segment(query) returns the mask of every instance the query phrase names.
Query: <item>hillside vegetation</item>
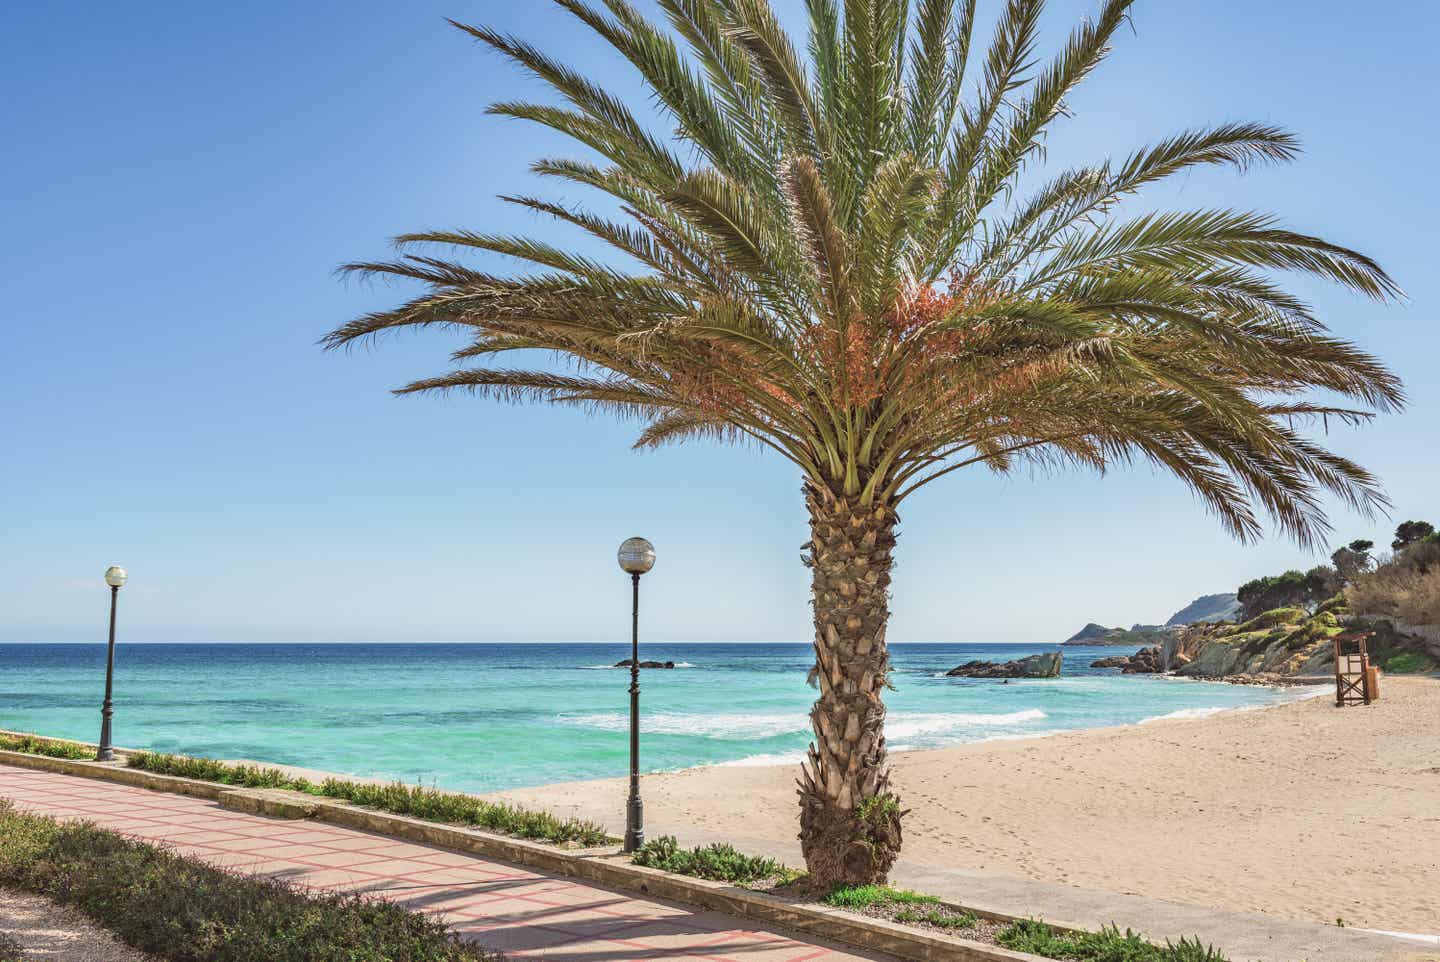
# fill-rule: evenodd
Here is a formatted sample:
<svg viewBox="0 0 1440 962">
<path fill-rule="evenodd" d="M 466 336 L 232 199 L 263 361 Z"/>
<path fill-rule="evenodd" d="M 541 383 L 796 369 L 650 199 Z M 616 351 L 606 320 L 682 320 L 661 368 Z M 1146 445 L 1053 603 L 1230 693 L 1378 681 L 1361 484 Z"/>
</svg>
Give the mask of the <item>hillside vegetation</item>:
<svg viewBox="0 0 1440 962">
<path fill-rule="evenodd" d="M 1354 579 L 1344 591 L 1356 615 L 1389 618 L 1412 625 L 1440 626 L 1440 538 L 1433 531 L 1425 539 L 1404 547 Z"/>
</svg>

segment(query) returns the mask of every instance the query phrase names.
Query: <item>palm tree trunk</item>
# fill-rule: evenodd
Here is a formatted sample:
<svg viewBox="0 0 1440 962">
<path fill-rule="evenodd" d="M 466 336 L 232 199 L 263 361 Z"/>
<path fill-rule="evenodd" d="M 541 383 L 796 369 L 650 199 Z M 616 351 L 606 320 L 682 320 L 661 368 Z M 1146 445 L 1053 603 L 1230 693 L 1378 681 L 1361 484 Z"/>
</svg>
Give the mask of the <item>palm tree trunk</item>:
<svg viewBox="0 0 1440 962">
<path fill-rule="evenodd" d="M 816 662 L 811 676 L 821 692 L 810 713 L 814 736 L 799 782 L 802 848 L 812 883 L 818 887 L 883 882 L 900 851 L 901 837 L 899 804 L 889 788 L 882 693 L 887 685 L 889 659 L 884 636 L 888 619 L 888 591 L 897 517 L 891 505 L 864 505 L 809 484 L 805 491 L 813 529 L 807 562 L 812 567 Z"/>
</svg>

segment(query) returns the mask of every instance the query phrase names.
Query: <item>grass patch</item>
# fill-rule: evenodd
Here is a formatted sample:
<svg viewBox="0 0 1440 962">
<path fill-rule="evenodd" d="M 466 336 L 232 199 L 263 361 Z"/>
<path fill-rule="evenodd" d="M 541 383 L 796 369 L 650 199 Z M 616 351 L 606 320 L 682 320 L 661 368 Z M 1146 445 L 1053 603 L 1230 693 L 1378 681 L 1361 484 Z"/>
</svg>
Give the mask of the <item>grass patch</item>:
<svg viewBox="0 0 1440 962">
<path fill-rule="evenodd" d="M 1105 927 L 1099 932 L 1071 933 L 1060 932 L 1045 923 L 1034 920 L 1020 920 L 996 933 L 996 941 L 1006 948 L 1054 959 L 1082 962 L 1228 962 L 1221 953 L 1197 940 L 1182 939 L 1177 943 L 1167 942 L 1163 947 L 1146 941 L 1128 929 L 1122 935 L 1116 926 Z"/>
<path fill-rule="evenodd" d="M 598 824 L 574 818 L 560 818 L 549 813 L 533 811 L 506 804 L 486 802 L 467 795 L 445 792 L 421 786 L 407 786 L 402 784 L 376 785 L 328 778 L 320 787 L 320 794 L 385 811 L 427 820 L 469 825 L 512 836 L 563 844 L 572 843 L 584 846 L 600 846 L 616 841 Z"/>
<path fill-rule="evenodd" d="M 561 844 L 602 845 L 615 841 L 598 824 L 573 818 L 562 819 L 550 814 L 425 787 L 400 784 L 376 785 L 341 779 L 327 779 L 318 785 L 304 778 L 293 778 L 278 769 L 246 765 L 233 765 L 210 759 L 142 752 L 128 756 L 128 766 L 156 773 L 253 788 L 273 788 L 294 790 L 429 821 L 472 826 L 512 836 Z"/>
<path fill-rule="evenodd" d="M 792 883 L 802 874 L 771 858 L 746 854 L 725 843 L 716 843 L 682 850 L 673 836 L 662 836 L 647 842 L 633 853 L 632 860 L 635 864 L 683 875 L 739 884 L 749 884 L 773 879 L 780 885 Z"/>
<path fill-rule="evenodd" d="M 1385 670 L 1390 673 L 1398 674 L 1427 672 L 1435 670 L 1436 665 L 1431 659 L 1422 654 L 1411 652 L 1391 656 L 1385 663 Z"/>
<path fill-rule="evenodd" d="M 1304 609 L 1296 607 L 1281 607 L 1266 611 L 1242 623 L 1237 629 L 1241 632 L 1252 632 L 1281 626 L 1289 624 L 1298 624 L 1306 620 L 1310 616 Z"/>
<path fill-rule="evenodd" d="M 127 766 L 159 774 L 196 779 L 241 787 L 285 789 L 319 794 L 319 787 L 304 778 L 292 778 L 279 769 L 245 764 L 230 764 L 212 759 L 146 752 L 138 752 L 127 757 Z"/>
<path fill-rule="evenodd" d="M 169 851 L 84 824 L 61 824 L 46 817 L 16 813 L 8 803 L 0 803 L 0 885 L 22 889 L 77 908 L 135 948 L 175 962 L 478 962 L 495 962 L 499 957 L 462 942 L 439 921 L 383 901 L 358 896 L 304 892 L 274 879 L 235 875 Z"/>
<path fill-rule="evenodd" d="M 921 911 L 914 909 L 903 909 L 892 916 L 894 921 L 910 924 L 921 924 L 948 929 L 966 929 L 975 927 L 978 921 L 977 916 L 968 911 L 958 914 L 952 914 L 936 909 Z"/>
<path fill-rule="evenodd" d="M 940 900 L 935 897 L 882 885 L 860 885 L 858 886 L 841 886 L 831 890 L 822 900 L 827 905 L 855 910 L 863 909 L 873 905 L 916 904 L 937 904 Z"/>
<path fill-rule="evenodd" d="M 94 760 L 96 752 L 94 748 L 71 742 L 44 740 L 29 736 L 0 735 L 0 749 L 11 751 L 57 758 L 80 760 Z"/>
</svg>

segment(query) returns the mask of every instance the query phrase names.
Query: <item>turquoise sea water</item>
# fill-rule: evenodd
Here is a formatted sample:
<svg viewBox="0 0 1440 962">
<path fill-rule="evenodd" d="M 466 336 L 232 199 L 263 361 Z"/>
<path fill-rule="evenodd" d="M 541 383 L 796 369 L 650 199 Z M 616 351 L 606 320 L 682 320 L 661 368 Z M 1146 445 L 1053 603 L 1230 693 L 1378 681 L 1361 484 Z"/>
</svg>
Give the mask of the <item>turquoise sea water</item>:
<svg viewBox="0 0 1440 962">
<path fill-rule="evenodd" d="M 627 764 L 627 671 L 605 667 L 628 655 L 628 645 L 592 644 L 137 645 L 120 645 L 116 666 L 114 738 L 116 745 L 224 758 L 245 758 L 478 791 L 625 774 Z M 922 749 L 993 738 L 1026 736 L 1275 703 L 1296 695 L 1271 689 L 1129 676 L 1089 667 L 1093 660 L 1133 649 L 1066 647 L 1064 673 L 1059 679 L 1001 682 L 944 678 L 943 671 L 974 658 L 1003 660 L 1056 649 L 1052 646 L 896 644 L 887 729 L 892 750 Z M 642 765 L 649 771 L 708 765 L 798 761 L 809 741 L 807 711 L 816 694 L 804 682 L 811 659 L 809 644 L 654 644 L 642 646 L 642 659 L 673 660 L 684 667 L 642 673 Z M 95 741 L 104 674 L 104 646 L 0 644 L 0 727 Z"/>
</svg>

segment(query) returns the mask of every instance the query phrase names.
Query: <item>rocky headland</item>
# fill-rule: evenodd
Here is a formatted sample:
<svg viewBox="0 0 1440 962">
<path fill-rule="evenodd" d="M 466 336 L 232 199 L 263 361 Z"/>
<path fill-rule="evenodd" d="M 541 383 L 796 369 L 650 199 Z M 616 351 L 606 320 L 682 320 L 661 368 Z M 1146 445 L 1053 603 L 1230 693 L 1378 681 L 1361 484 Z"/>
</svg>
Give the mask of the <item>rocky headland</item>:
<svg viewBox="0 0 1440 962">
<path fill-rule="evenodd" d="M 1273 609 L 1244 622 L 1193 625 L 1170 632 L 1159 644 L 1144 648 L 1133 655 L 1104 658 L 1092 662 L 1092 667 L 1118 668 L 1125 673 L 1171 673 L 1179 677 L 1253 684 L 1287 684 L 1301 677 L 1328 676 L 1334 671 L 1334 639 L 1354 641 L 1364 634 L 1372 664 L 1400 672 L 1412 662 L 1432 656 L 1425 638 L 1404 632 L 1388 621 L 1353 617 L 1342 598 L 1336 598 L 1312 613 L 1298 606 Z"/>
</svg>

